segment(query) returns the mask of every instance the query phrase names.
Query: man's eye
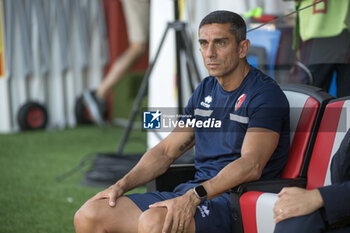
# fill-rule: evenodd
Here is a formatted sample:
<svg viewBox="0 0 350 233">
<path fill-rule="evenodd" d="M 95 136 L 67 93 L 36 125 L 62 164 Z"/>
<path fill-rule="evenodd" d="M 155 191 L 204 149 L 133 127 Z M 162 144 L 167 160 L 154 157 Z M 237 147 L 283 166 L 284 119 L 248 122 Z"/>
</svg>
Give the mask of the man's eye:
<svg viewBox="0 0 350 233">
<path fill-rule="evenodd" d="M 200 47 L 202 48 L 206 48 L 208 45 L 208 43 L 206 42 L 200 42 Z"/>
<path fill-rule="evenodd" d="M 225 46 L 227 44 L 223 41 L 219 41 L 215 43 L 215 45 L 217 48 L 221 48 Z"/>
</svg>

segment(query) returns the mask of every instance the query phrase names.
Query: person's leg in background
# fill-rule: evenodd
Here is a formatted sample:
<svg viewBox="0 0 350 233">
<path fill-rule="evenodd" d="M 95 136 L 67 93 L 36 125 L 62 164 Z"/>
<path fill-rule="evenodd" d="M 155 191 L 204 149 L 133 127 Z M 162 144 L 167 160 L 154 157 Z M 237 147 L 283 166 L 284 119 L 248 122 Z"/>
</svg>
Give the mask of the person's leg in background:
<svg viewBox="0 0 350 233">
<path fill-rule="evenodd" d="M 111 89 L 113 87 L 120 82 L 125 75 L 135 64 L 137 62 L 144 56 L 147 50 L 147 44 L 137 43 L 131 43 L 127 49 L 118 59 L 113 65 L 97 89 L 96 93 L 96 97 L 100 99 L 105 99 L 108 93 Z"/>
<path fill-rule="evenodd" d="M 149 9 L 150 5 L 148 0 L 121 0 L 126 19 L 127 29 L 129 41 L 129 46 L 127 49 L 114 63 L 104 79 L 99 86 L 96 93 L 96 96 L 101 99 L 105 99 L 110 89 L 119 82 L 132 67 L 146 54 L 148 46 L 149 32 Z"/>
<path fill-rule="evenodd" d="M 308 67 L 312 75 L 312 81 L 313 79 L 312 85 L 323 89 L 328 92 L 330 87 L 334 71 L 335 71 L 335 64 L 312 64 L 314 65 L 309 65 Z"/>
<path fill-rule="evenodd" d="M 350 64 L 337 64 L 336 68 L 337 74 L 337 97 L 339 97 L 350 96 Z"/>
<path fill-rule="evenodd" d="M 105 109 L 105 100 L 110 90 L 122 80 L 126 73 L 130 71 L 133 66 L 145 55 L 148 50 L 149 24 L 149 15 L 150 5 L 149 0 L 121 0 L 126 20 L 129 42 L 129 46 L 125 52 L 116 60 L 107 74 L 98 87 L 95 94 L 88 91 L 84 91 L 84 99 L 88 109 L 94 121 L 101 126 L 104 125 L 103 113 Z"/>
</svg>

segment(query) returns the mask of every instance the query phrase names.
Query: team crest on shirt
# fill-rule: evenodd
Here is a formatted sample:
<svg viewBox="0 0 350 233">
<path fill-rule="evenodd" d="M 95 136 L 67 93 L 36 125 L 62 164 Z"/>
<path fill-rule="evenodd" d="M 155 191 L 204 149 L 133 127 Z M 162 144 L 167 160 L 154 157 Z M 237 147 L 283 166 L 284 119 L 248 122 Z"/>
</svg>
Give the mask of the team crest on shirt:
<svg viewBox="0 0 350 233">
<path fill-rule="evenodd" d="M 246 94 L 242 94 L 237 100 L 235 104 L 235 111 L 236 111 L 240 108 L 244 101 L 246 97 Z"/>
</svg>

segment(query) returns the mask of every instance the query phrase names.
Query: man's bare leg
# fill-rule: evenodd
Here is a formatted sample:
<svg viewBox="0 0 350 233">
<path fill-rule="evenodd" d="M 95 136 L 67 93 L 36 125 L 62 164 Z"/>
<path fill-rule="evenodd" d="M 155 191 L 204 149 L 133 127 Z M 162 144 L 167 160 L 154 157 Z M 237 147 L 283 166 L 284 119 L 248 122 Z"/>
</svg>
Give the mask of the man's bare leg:
<svg viewBox="0 0 350 233">
<path fill-rule="evenodd" d="M 126 197 L 120 197 L 116 202 L 116 206 L 111 208 L 108 204 L 108 199 L 96 200 L 93 201 L 89 200 L 78 210 L 74 217 L 74 222 L 76 233 L 113 233 L 111 232 L 120 233 L 137 233 L 137 227 L 138 219 L 142 212 L 136 205 L 133 201 Z"/>
<path fill-rule="evenodd" d="M 151 208 L 142 213 L 139 218 L 138 227 L 138 233 L 162 233 L 162 230 L 165 219 L 167 213 L 167 209 L 165 208 Z M 195 223 L 193 218 L 192 220 L 189 224 L 189 233 L 195 233 Z M 183 232 L 182 226 L 176 226 L 178 227 L 177 232 Z M 171 229 L 168 231 L 171 232 Z"/>
<path fill-rule="evenodd" d="M 99 86 L 96 93 L 97 97 L 101 99 L 105 99 L 107 95 L 109 90 L 120 81 L 131 68 L 144 56 L 147 51 L 147 43 L 131 43 L 127 50 L 123 53 L 113 65 L 108 73 Z"/>
</svg>

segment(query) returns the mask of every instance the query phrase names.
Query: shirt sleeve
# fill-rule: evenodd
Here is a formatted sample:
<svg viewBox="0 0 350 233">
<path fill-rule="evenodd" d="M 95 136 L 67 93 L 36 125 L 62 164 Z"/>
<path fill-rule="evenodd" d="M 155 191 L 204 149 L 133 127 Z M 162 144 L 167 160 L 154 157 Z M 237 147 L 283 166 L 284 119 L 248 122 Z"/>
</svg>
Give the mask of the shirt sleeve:
<svg viewBox="0 0 350 233">
<path fill-rule="evenodd" d="M 331 166 L 330 170 L 331 172 L 331 180 L 332 184 L 334 183 L 338 183 L 350 180 L 350 130 L 348 130 L 341 143 L 337 151 L 333 157 L 331 162 Z"/>
<path fill-rule="evenodd" d="M 249 104 L 248 108 L 248 112 L 249 120 L 248 128 L 255 127 L 269 129 L 279 133 L 283 130 L 289 130 L 289 105 L 288 101 L 286 97 L 281 89 L 277 87 L 267 88 L 258 92 L 254 97 Z"/>
<path fill-rule="evenodd" d="M 331 185 L 318 188 L 324 201 L 324 207 L 327 219 L 329 224 L 332 224 L 343 220 L 350 219 L 350 181 L 345 182 Z"/>
</svg>

